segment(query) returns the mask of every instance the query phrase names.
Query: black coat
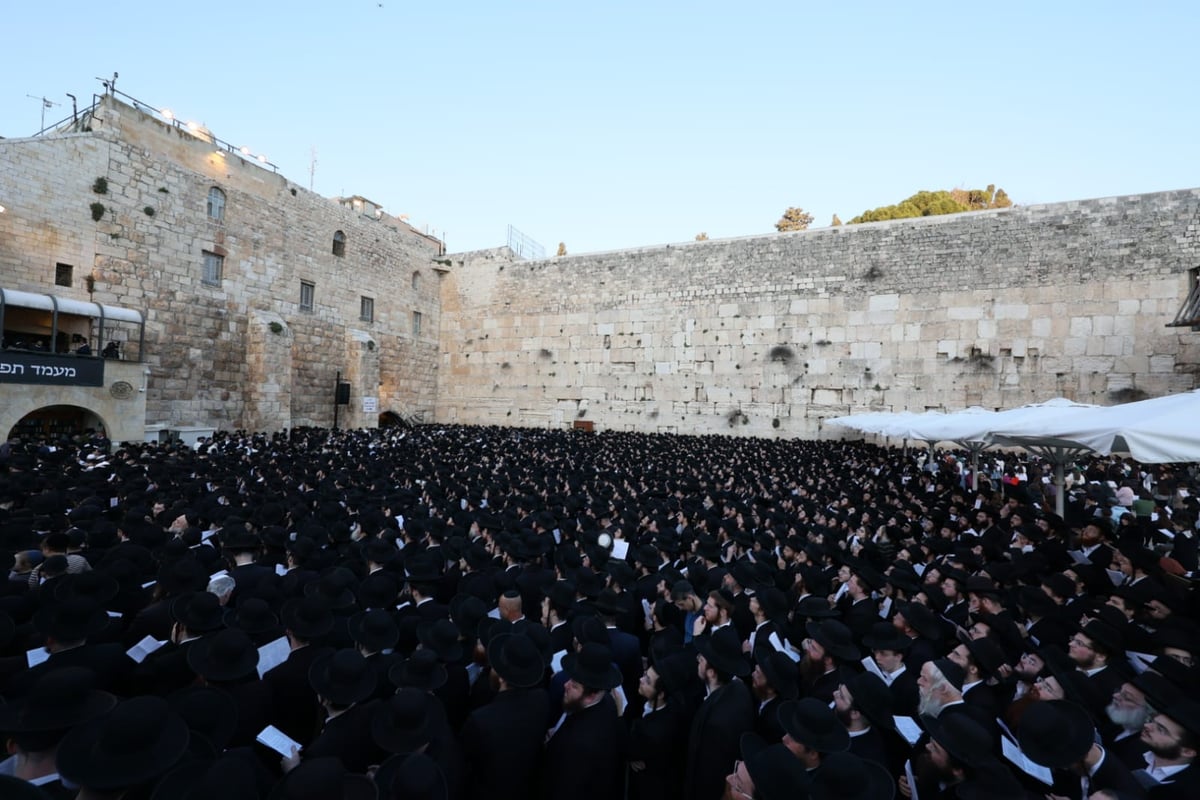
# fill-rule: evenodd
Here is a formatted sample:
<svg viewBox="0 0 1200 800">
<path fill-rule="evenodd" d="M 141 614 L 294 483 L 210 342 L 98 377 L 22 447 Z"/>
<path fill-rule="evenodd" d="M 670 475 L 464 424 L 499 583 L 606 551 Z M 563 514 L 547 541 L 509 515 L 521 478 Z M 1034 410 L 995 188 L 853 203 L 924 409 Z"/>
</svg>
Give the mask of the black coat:
<svg viewBox="0 0 1200 800">
<path fill-rule="evenodd" d="M 549 701 L 544 688 L 512 689 L 497 694 L 492 702 L 471 712 L 462 728 L 460 739 L 469 774 L 469 788 L 467 796 L 476 800 L 523 800 L 536 795 L 539 786 Z"/>
<path fill-rule="evenodd" d="M 634 703 L 627 709 L 626 716 L 630 723 L 628 758 L 630 762 L 641 762 L 642 769 L 629 771 L 629 800 L 680 800 L 687 727 L 686 711 L 679 702 L 669 701 L 662 708 L 645 715 Z"/>
<path fill-rule="evenodd" d="M 546 744 L 542 797 L 546 800 L 620 800 L 624 788 L 623 771 L 625 732 L 611 695 L 606 694 L 601 702 L 568 716 Z"/>
<path fill-rule="evenodd" d="M 717 800 L 723 794 L 725 778 L 732 770 L 735 761 L 740 759 L 740 741 L 742 734 L 754 729 L 756 718 L 754 701 L 746 684 L 736 679 L 710 694 L 699 707 L 692 722 L 688 741 L 686 769 L 684 781 L 684 796 L 690 800 Z"/>
<path fill-rule="evenodd" d="M 377 701 L 371 701 L 365 704 L 356 704 L 338 716 L 325 721 L 320 732 L 303 751 L 304 758 L 339 757 L 349 772 L 364 773 L 370 765 L 382 763 L 386 755 L 375 745 L 371 735 L 371 717 L 377 706 Z"/>
<path fill-rule="evenodd" d="M 311 644 L 291 652 L 286 660 L 263 675 L 263 681 L 270 685 L 274 704 L 272 723 L 291 738 L 303 744 L 310 742 L 319 730 L 320 710 L 315 692 L 309 681 L 309 671 L 313 662 L 330 649 Z"/>
</svg>

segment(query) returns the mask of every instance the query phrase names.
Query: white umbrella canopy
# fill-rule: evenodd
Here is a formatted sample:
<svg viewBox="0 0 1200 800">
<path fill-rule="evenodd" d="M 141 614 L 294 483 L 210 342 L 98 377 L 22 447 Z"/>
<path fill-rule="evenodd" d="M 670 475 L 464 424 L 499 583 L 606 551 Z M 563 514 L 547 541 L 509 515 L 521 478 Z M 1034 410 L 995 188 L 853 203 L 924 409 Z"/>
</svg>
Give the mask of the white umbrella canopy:
<svg viewBox="0 0 1200 800">
<path fill-rule="evenodd" d="M 1136 460 L 1143 463 L 1200 462 L 1200 389 L 1194 391 L 1109 407 L 1094 407 L 1079 413 L 1040 419 L 1033 417 L 1012 422 L 994 429 L 993 433 L 1006 440 L 1051 437 L 1076 443 L 1106 455 L 1114 451 L 1127 452 Z"/>
<path fill-rule="evenodd" d="M 884 433 L 886 428 L 897 423 L 899 419 L 918 416 L 915 412 L 869 412 L 861 414 L 855 414 L 825 419 L 823 424 L 842 427 L 864 433 L 879 434 Z"/>
<path fill-rule="evenodd" d="M 973 406 L 956 412 L 945 414 L 934 412 L 924 415 L 918 415 L 914 418 L 905 422 L 906 427 L 900 435 L 909 438 L 932 442 L 947 441 L 961 442 L 968 441 L 982 441 L 991 429 L 990 421 L 998 413 L 977 406 Z"/>
</svg>

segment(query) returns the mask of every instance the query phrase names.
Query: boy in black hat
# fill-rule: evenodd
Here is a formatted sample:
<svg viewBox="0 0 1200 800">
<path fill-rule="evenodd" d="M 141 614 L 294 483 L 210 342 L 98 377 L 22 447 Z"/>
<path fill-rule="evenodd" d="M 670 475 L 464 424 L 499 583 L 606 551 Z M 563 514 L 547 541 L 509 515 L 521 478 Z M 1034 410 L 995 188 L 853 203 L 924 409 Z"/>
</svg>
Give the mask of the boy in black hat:
<svg viewBox="0 0 1200 800">
<path fill-rule="evenodd" d="M 715 800 L 721 796 L 725 780 L 738 756 L 741 734 L 753 730 L 755 722 L 754 703 L 744 681 L 733 679 L 749 677 L 751 669 L 741 650 L 741 642 L 734 628 L 728 624 L 706 636 L 696 638 L 698 674 L 705 687 L 706 695 L 693 720 L 688 742 L 688 753 L 684 792 L 685 797 L 697 800 Z"/>
</svg>

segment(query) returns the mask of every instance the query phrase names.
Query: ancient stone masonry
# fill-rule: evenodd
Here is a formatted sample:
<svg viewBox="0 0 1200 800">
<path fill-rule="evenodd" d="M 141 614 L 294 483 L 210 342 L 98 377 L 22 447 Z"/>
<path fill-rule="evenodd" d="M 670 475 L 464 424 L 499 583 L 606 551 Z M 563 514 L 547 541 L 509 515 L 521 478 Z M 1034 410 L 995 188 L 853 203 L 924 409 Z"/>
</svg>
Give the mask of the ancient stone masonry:
<svg viewBox="0 0 1200 800">
<path fill-rule="evenodd" d="M 332 424 L 335 373 L 352 382 L 351 405 L 340 410 L 343 426 L 375 425 L 381 412 L 431 419 L 435 402 L 441 265 L 434 263 L 440 244 L 358 198 L 342 203 L 312 193 L 237 152 L 217 148 L 205 132 L 191 132 L 106 96 L 86 131 L 0 141 L 0 193 L 9 209 L 0 218 L 0 286 L 142 309 L 147 315 L 145 359 L 150 369 L 145 422 L 272 430 L 299 424 Z M 71 287 L 54 286 L 56 262 L 76 267 Z M 209 215 L 209 192 L 216 188 L 224 204 L 216 219 Z M 301 308 L 301 281 L 312 285 L 312 302 Z M 344 251 L 335 256 L 333 241 L 338 230 L 344 235 Z M 413 336 L 413 312 L 423 315 L 421 336 Z M 377 411 L 364 411 L 363 398 L 377 398 Z M 205 275 L 206 258 L 220 276 Z M 95 191 L 98 178 L 104 178 L 104 193 Z"/>
<path fill-rule="evenodd" d="M 794 436 L 819 436 L 822 418 L 863 410 L 910 410 L 1008 407 L 1058 396 L 1104 404 L 1196 388 L 1200 337 L 1186 328 L 1168 328 L 1200 264 L 1200 189 L 890 222 L 529 261 L 515 260 L 506 249 L 454 255 L 443 293 L 437 418 L 446 421 L 559 427 L 586 418 L 602 429 Z"/>
</svg>

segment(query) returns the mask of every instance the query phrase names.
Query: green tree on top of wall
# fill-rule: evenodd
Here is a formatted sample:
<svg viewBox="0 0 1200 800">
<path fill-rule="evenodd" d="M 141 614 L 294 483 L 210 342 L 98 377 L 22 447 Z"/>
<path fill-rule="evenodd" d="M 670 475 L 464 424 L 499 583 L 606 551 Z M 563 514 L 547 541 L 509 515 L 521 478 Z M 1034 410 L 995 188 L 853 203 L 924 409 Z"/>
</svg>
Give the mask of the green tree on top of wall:
<svg viewBox="0 0 1200 800">
<path fill-rule="evenodd" d="M 899 203 L 866 211 L 850 220 L 851 224 L 957 213 L 976 210 L 1010 207 L 1014 204 L 1003 189 L 997 190 L 994 185 L 988 185 L 986 189 L 962 189 L 931 191 L 920 191 Z"/>
</svg>

